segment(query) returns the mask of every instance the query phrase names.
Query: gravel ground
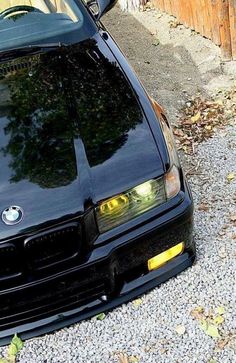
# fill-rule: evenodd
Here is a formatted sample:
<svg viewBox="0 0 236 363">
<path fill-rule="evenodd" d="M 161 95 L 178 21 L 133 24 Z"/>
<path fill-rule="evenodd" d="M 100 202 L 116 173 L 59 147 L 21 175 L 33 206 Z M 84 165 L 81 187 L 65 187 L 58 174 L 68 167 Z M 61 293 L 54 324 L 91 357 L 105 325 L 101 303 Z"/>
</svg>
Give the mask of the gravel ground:
<svg viewBox="0 0 236 363">
<path fill-rule="evenodd" d="M 197 172 L 200 176 L 192 175 L 190 179 L 196 207 L 195 218 L 195 240 L 197 244 L 197 261 L 194 266 L 139 299 L 122 306 L 109 313 L 103 321 L 92 319 L 50 335 L 28 341 L 20 356 L 19 363 L 60 363 L 64 362 L 113 363 L 118 362 L 118 353 L 124 353 L 129 356 L 130 362 L 151 363 L 211 363 L 235 363 L 236 346 L 235 341 L 235 293 L 234 289 L 236 268 L 235 263 L 236 252 L 235 247 L 236 229 L 230 218 L 236 214 L 235 202 L 236 198 L 236 179 L 229 184 L 226 176 L 235 169 L 236 151 L 236 127 L 232 125 L 205 143 L 201 144 L 195 157 L 201 163 Z M 224 321 L 219 327 L 220 338 L 213 338 L 205 333 L 200 327 L 199 321 L 191 317 L 191 311 L 198 307 L 203 307 L 206 312 L 216 314 L 218 307 L 225 307 Z M 203 204 L 210 210 L 199 210 Z"/>
<path fill-rule="evenodd" d="M 194 266 L 139 299 L 124 305 L 107 314 L 103 322 L 93 318 L 52 334 L 27 341 L 19 357 L 19 363 L 115 363 L 119 362 L 118 354 L 127 354 L 130 363 L 228 363 L 235 362 L 236 349 L 235 338 L 235 305 L 236 301 L 235 292 L 236 252 L 235 248 L 236 234 L 236 225 L 233 220 L 236 213 L 236 178 L 230 182 L 226 179 L 228 174 L 236 171 L 236 124 L 232 124 L 219 132 L 211 139 L 201 144 L 193 158 L 186 163 L 186 170 L 192 170 L 192 163 L 195 167 L 189 176 L 195 202 L 195 239 L 197 246 L 197 260 Z M 199 306 L 203 318 L 212 315 L 216 316 L 219 306 L 224 320 L 219 326 L 220 337 L 214 339 L 201 329 L 199 320 L 190 313 Z M 137 56 L 140 67 L 135 67 L 137 72 L 148 77 L 152 80 L 147 82 L 147 87 L 150 92 L 156 94 L 156 86 L 147 64 L 142 67 L 143 59 L 140 52 Z M 179 98 L 174 96 L 174 82 L 170 80 L 166 91 L 174 103 L 172 118 L 177 111 Z M 164 67 L 165 53 L 168 61 L 171 49 L 166 46 L 161 67 Z M 188 76 L 191 66 L 183 68 L 184 79 Z M 164 87 L 159 82 L 161 97 L 165 102 Z M 176 89 L 183 83 L 178 73 Z M 194 93 L 194 86 L 190 86 L 189 94 Z M 203 87 L 200 80 L 195 88 Z M 149 39 L 150 35 L 146 32 L 143 36 Z M 0 353 L 4 353 L 6 349 L 1 349 Z M 186 55 L 190 63 L 193 61 Z M 134 36 L 139 39 L 139 33 Z M 157 70 L 161 75 L 161 68 Z M 151 60 L 151 50 L 149 54 Z"/>
</svg>

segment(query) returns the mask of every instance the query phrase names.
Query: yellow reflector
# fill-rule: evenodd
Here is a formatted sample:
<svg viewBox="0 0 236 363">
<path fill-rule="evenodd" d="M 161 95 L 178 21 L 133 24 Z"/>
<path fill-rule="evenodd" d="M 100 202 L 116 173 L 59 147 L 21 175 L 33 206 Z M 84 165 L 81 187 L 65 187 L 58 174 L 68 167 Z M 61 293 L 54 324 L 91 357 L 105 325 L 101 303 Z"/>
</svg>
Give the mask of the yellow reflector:
<svg viewBox="0 0 236 363">
<path fill-rule="evenodd" d="M 159 254 L 148 260 L 148 270 L 151 271 L 156 269 L 160 267 L 164 264 L 183 252 L 184 248 L 184 243 L 182 242 L 175 246 Z"/>
</svg>

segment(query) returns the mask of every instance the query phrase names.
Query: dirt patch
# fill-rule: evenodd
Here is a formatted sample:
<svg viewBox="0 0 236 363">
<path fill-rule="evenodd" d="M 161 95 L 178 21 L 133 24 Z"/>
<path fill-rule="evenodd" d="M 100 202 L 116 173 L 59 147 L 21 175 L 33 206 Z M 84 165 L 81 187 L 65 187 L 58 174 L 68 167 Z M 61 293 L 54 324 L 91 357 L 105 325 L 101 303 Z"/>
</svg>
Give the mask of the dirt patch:
<svg viewBox="0 0 236 363">
<path fill-rule="evenodd" d="M 149 93 L 153 97 L 165 108 L 172 124 L 177 125 L 180 110 L 197 94 L 206 95 L 223 86 L 230 88 L 235 82 L 236 62 L 224 64 L 220 56 L 220 49 L 209 40 L 190 30 L 181 25 L 173 26 L 175 18 L 155 10 L 141 12 L 127 13 L 122 12 L 117 5 L 103 19 L 104 24 L 115 38 Z"/>
</svg>

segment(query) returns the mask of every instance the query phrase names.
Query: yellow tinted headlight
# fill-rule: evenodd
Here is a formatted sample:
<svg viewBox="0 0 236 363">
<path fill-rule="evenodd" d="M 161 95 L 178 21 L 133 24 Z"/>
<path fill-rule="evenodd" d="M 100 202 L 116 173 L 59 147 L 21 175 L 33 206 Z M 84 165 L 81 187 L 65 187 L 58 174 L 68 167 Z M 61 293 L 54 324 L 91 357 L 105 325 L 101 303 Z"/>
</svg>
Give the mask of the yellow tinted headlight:
<svg viewBox="0 0 236 363">
<path fill-rule="evenodd" d="M 102 203 L 101 204 L 99 208 L 100 208 L 100 213 L 103 215 L 115 215 L 113 214 L 119 215 L 124 213 L 129 204 L 129 200 L 127 196 L 125 195 L 119 195 L 106 201 Z"/>
<path fill-rule="evenodd" d="M 157 206 L 161 204 L 166 201 L 166 196 L 163 177 L 159 179 L 153 179 L 139 185 L 133 188 L 122 194 L 113 197 L 100 203 L 96 209 L 96 213 L 99 230 L 101 233 L 113 228 L 132 219 Z"/>
</svg>

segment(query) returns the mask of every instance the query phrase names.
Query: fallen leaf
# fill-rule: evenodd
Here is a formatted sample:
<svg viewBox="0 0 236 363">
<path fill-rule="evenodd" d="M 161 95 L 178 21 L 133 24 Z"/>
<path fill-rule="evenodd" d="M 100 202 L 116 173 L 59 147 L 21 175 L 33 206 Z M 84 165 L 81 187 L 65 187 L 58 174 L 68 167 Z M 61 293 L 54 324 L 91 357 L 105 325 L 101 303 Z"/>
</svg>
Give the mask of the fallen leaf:
<svg viewBox="0 0 236 363">
<path fill-rule="evenodd" d="M 202 319 L 200 323 L 200 325 L 203 331 L 206 331 L 208 327 L 208 324 L 206 320 L 204 319 Z"/>
<path fill-rule="evenodd" d="M 170 22 L 169 20 L 169 24 L 170 28 L 176 28 L 180 25 L 182 24 L 178 21 L 176 20 L 171 20 Z"/>
<path fill-rule="evenodd" d="M 222 247 L 219 251 L 219 257 L 224 259 L 225 258 L 227 257 L 227 253 L 225 248 Z M 226 233 L 222 234 L 225 235 L 225 234 Z"/>
<path fill-rule="evenodd" d="M 127 355 L 123 353 L 120 353 L 118 357 L 119 361 L 119 363 L 129 363 Z"/>
<path fill-rule="evenodd" d="M 220 335 L 217 327 L 213 325 L 208 323 L 207 321 L 203 320 L 200 325 L 202 330 L 208 335 L 214 338 L 216 338 L 220 337 Z"/>
<path fill-rule="evenodd" d="M 186 330 L 185 326 L 181 325 L 177 325 L 179 326 L 176 326 L 175 330 L 179 335 L 183 335 L 186 331 Z"/>
<path fill-rule="evenodd" d="M 235 175 L 236 174 L 232 172 L 228 174 L 227 177 L 228 182 L 231 182 L 233 179 L 234 181 Z"/>
<path fill-rule="evenodd" d="M 225 312 L 225 308 L 222 306 L 218 307 L 217 310 L 218 314 L 223 315 Z"/>
<path fill-rule="evenodd" d="M 207 131 L 211 131 L 212 130 L 212 126 L 210 125 L 206 125 L 205 128 Z"/>
<path fill-rule="evenodd" d="M 234 222 L 236 221 L 236 214 L 232 215 L 231 214 L 230 219 L 233 223 Z"/>
<path fill-rule="evenodd" d="M 198 210 L 203 211 L 209 211 L 209 206 L 207 206 L 207 205 L 203 203 L 199 205 Z"/>
<path fill-rule="evenodd" d="M 168 352 L 169 351 L 165 348 L 161 348 L 160 351 L 161 354 L 164 354 Z"/>
<path fill-rule="evenodd" d="M 218 315 L 214 318 L 213 322 L 215 325 L 219 325 L 223 323 L 224 321 L 224 319 L 222 315 Z"/>
<path fill-rule="evenodd" d="M 154 40 L 156 41 L 152 43 L 153 46 L 157 46 L 161 43 L 160 42 L 157 38 L 157 40 Z"/>
<path fill-rule="evenodd" d="M 190 313 L 193 318 L 199 320 L 203 319 L 204 309 L 203 307 L 197 307 L 190 312 L 192 313 Z"/>
<path fill-rule="evenodd" d="M 215 102 L 216 103 L 219 105 L 223 106 L 223 100 L 221 99 L 216 99 Z"/>
<path fill-rule="evenodd" d="M 174 130 L 174 134 L 177 136 L 182 137 L 184 136 L 184 132 L 180 129 L 175 128 Z"/>
<path fill-rule="evenodd" d="M 9 362 L 10 362 L 14 363 L 16 359 L 16 356 L 23 347 L 24 344 L 23 343 L 21 339 L 15 334 L 9 346 L 8 351 L 8 358 Z"/>
<path fill-rule="evenodd" d="M 211 360 L 207 363 L 217 363 L 216 360 L 212 359 L 209 359 Z"/>
<path fill-rule="evenodd" d="M 104 320 L 106 315 L 104 314 L 106 313 L 101 313 L 95 316 L 96 319 L 101 321 Z"/>
<path fill-rule="evenodd" d="M 135 305 L 137 307 L 141 305 L 142 304 L 142 300 L 143 299 L 139 298 L 133 301 L 133 305 Z"/>
<path fill-rule="evenodd" d="M 139 362 L 139 358 L 135 356 L 131 356 L 128 358 L 128 362 L 131 363 L 138 363 Z"/>
<path fill-rule="evenodd" d="M 217 344 L 217 348 L 221 350 L 223 350 L 225 346 L 229 343 L 229 339 L 222 339 L 218 341 Z"/>
<path fill-rule="evenodd" d="M 198 112 L 193 116 L 191 118 L 192 123 L 195 123 L 200 120 L 201 116 L 201 114 L 202 113 Z"/>
</svg>

